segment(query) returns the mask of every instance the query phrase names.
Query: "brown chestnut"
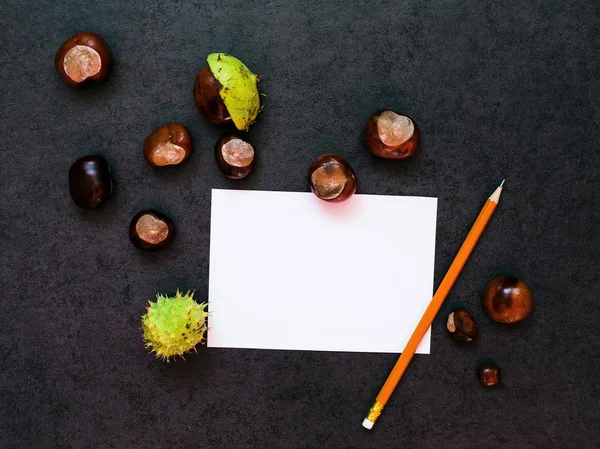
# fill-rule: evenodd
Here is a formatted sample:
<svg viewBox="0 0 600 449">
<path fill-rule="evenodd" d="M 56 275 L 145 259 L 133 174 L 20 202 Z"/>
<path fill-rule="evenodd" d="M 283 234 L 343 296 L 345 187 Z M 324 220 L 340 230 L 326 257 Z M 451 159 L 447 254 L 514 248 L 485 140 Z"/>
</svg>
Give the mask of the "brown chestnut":
<svg viewBox="0 0 600 449">
<path fill-rule="evenodd" d="M 220 92 L 223 87 L 221 83 L 216 79 L 208 65 L 199 71 L 196 76 L 194 82 L 194 98 L 197 106 L 200 110 L 212 123 L 220 125 L 228 124 L 232 122 L 232 118 L 225 105 L 223 100 L 220 95 Z"/>
<path fill-rule="evenodd" d="M 481 385 L 485 387 L 491 387 L 497 385 L 500 381 L 501 374 L 498 366 L 492 363 L 486 363 L 479 367 L 478 372 L 478 377 Z"/>
<path fill-rule="evenodd" d="M 177 165 L 184 161 L 192 151 L 191 146 L 191 136 L 186 127 L 178 123 L 168 123 L 157 128 L 146 138 L 143 149 L 144 157 L 149 164 L 156 167 L 160 167 L 168 165 Z"/>
<path fill-rule="evenodd" d="M 85 82 L 100 83 L 108 77 L 111 67 L 111 55 L 107 44 L 101 36 L 92 32 L 81 32 L 72 36 L 63 43 L 55 55 L 55 67 L 60 76 L 69 84 L 73 86 L 77 86 Z"/>
<path fill-rule="evenodd" d="M 105 159 L 100 156 L 94 155 L 89 155 L 80 158 L 73 163 L 69 171 L 69 186 L 70 194 L 75 203 L 80 207 L 88 209 L 98 208 L 106 202 L 112 193 L 113 186 L 110 167 Z"/>
<path fill-rule="evenodd" d="M 531 288 L 524 282 L 514 277 L 500 276 L 489 283 L 486 288 L 483 294 L 483 307 L 486 313 L 492 320 L 503 323 L 514 323 L 524 319 L 529 315 L 532 309 L 532 295 Z"/>
<path fill-rule="evenodd" d="M 211 122 L 221 125 L 232 122 L 238 130 L 247 131 L 261 110 L 260 93 L 257 86 L 260 77 L 249 70 L 247 66 L 234 56 L 224 53 L 212 53 L 207 56 L 206 60 L 208 65 L 200 70 L 194 80 L 194 96 L 197 106 Z"/>
<path fill-rule="evenodd" d="M 357 181 L 355 173 L 351 167 L 344 159 L 337 155 L 333 154 L 325 154 L 318 157 L 312 164 L 309 169 L 308 176 L 311 189 L 316 196 L 323 200 L 331 202 L 341 202 L 346 200 L 356 191 Z"/>
<path fill-rule="evenodd" d="M 407 116 L 398 114 L 390 110 L 380 110 L 371 115 L 366 124 L 364 135 L 364 142 L 369 151 L 378 156 L 388 159 L 404 159 L 410 157 L 418 150 L 420 143 L 420 131 L 415 120 Z"/>
<path fill-rule="evenodd" d="M 218 166 L 223 173 L 230 178 L 235 179 L 240 179 L 246 177 L 252 170 L 255 158 L 255 152 L 253 146 L 243 139 L 233 133 L 229 133 L 222 136 L 218 141 L 215 147 L 215 155 Z"/>
<path fill-rule="evenodd" d="M 143 210 L 134 216 L 129 227 L 129 237 L 134 246 L 143 250 L 152 250 L 160 248 L 170 242 L 173 238 L 175 229 L 174 224 L 170 218 L 165 215 L 153 210 Z"/>
<path fill-rule="evenodd" d="M 478 332 L 478 327 L 470 314 L 465 310 L 459 308 L 450 313 L 447 320 L 447 329 L 452 336 L 458 341 L 465 342 L 470 342 L 477 338 Z"/>
</svg>

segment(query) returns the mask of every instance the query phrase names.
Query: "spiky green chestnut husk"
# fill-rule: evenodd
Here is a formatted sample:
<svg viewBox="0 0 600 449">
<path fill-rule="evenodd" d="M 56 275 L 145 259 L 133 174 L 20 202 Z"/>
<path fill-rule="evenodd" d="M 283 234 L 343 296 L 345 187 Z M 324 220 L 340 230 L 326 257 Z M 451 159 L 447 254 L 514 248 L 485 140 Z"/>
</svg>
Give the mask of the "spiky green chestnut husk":
<svg viewBox="0 0 600 449">
<path fill-rule="evenodd" d="M 157 357 L 167 361 L 178 356 L 182 357 L 187 352 L 195 350 L 196 345 L 204 341 L 204 335 L 207 330 L 206 319 L 208 315 L 206 309 L 207 303 L 198 304 L 193 298 L 193 292 L 188 292 L 183 296 L 178 290 L 174 297 L 169 297 L 158 294 L 156 302 L 149 301 L 146 314 L 141 317 L 142 323 L 143 337 L 146 343 L 146 347 L 155 353 Z"/>
<path fill-rule="evenodd" d="M 213 75 L 223 87 L 219 93 L 235 125 L 238 130 L 248 130 L 249 126 L 253 123 L 261 109 L 259 93 L 257 83 L 259 79 L 258 75 L 254 74 L 238 59 L 230 55 L 223 53 L 212 53 L 207 58 L 207 63 Z"/>
</svg>

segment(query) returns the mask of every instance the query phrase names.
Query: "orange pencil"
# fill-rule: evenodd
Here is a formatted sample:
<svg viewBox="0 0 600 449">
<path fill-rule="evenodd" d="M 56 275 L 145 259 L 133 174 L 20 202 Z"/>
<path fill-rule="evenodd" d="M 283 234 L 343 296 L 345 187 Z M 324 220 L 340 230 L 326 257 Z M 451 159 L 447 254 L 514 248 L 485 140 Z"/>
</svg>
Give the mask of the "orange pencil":
<svg viewBox="0 0 600 449">
<path fill-rule="evenodd" d="M 395 365 L 363 422 L 363 426 L 371 430 L 373 426 L 397 385 L 410 362 L 419 344 L 427 330 L 431 325 L 441 306 L 457 278 L 494 211 L 498 203 L 504 182 L 504 180 L 488 199 L 482 209 L 459 251 L 433 297 L 423 316 L 416 327 L 405 348 Z"/>
</svg>

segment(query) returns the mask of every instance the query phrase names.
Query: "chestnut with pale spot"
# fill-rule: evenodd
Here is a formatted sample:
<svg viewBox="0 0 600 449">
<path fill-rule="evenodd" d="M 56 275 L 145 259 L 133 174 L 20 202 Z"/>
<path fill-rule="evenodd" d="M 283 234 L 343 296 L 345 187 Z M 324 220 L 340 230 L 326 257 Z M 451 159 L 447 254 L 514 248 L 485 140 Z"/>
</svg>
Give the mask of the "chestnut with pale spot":
<svg viewBox="0 0 600 449">
<path fill-rule="evenodd" d="M 388 159 L 404 159 L 410 157 L 418 150 L 420 143 L 420 131 L 414 119 L 407 116 L 398 114 L 390 110 L 380 110 L 371 115 L 366 124 L 364 135 L 364 142 L 369 151 L 378 156 Z"/>
<path fill-rule="evenodd" d="M 215 156 L 219 169 L 227 176 L 232 179 L 240 179 L 246 177 L 252 170 L 255 159 L 255 151 L 252 145 L 234 133 L 229 133 L 222 136 L 218 141 L 215 147 Z"/>
<path fill-rule="evenodd" d="M 485 387 L 491 387 L 499 384 L 501 376 L 500 370 L 498 366 L 492 363 L 486 363 L 479 367 L 478 372 L 478 377 L 481 385 Z"/>
<path fill-rule="evenodd" d="M 186 127 L 178 123 L 168 123 L 157 128 L 146 138 L 143 149 L 144 157 L 149 164 L 156 167 L 161 167 L 169 165 L 177 165 L 184 161 L 190 154 L 192 150 L 191 145 L 191 136 Z"/>
<path fill-rule="evenodd" d="M 309 182 L 312 192 L 318 197 L 323 200 L 331 202 L 341 202 L 346 200 L 356 191 L 357 183 L 355 172 L 347 162 L 339 156 L 334 154 L 325 154 L 320 156 L 311 164 L 308 174 Z"/>
<path fill-rule="evenodd" d="M 174 234 L 174 224 L 170 218 L 163 214 L 154 210 L 143 210 L 134 216 L 129 227 L 129 237 L 134 246 L 142 250 L 154 250 L 164 246 L 173 240 Z"/>
<path fill-rule="evenodd" d="M 487 286 L 483 294 L 482 302 L 484 310 L 489 317 L 493 320 L 502 323 L 514 323 L 522 320 L 528 316 L 532 310 L 532 294 L 531 289 L 528 284 L 516 278 L 507 276 L 500 276 L 490 282 Z"/>
<path fill-rule="evenodd" d="M 69 84 L 73 86 L 78 86 L 86 82 L 95 83 L 100 83 L 108 77 L 111 67 L 111 55 L 107 44 L 101 36 L 92 32 L 81 32 L 72 36 L 62 44 L 55 56 L 55 67 L 60 76 Z"/>
<path fill-rule="evenodd" d="M 476 339 L 478 335 L 478 328 L 474 320 L 467 310 L 459 308 L 449 314 L 446 325 L 448 331 L 457 341 L 466 342 L 470 342 Z"/>
</svg>

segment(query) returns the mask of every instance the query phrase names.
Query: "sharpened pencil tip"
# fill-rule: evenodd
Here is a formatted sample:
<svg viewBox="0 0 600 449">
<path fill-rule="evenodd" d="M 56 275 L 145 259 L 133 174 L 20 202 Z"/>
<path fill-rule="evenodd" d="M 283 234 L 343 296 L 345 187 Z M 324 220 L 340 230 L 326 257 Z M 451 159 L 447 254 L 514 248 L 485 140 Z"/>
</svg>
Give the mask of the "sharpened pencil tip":
<svg viewBox="0 0 600 449">
<path fill-rule="evenodd" d="M 504 178 L 499 187 L 502 188 L 504 184 L 505 180 Z"/>
</svg>

